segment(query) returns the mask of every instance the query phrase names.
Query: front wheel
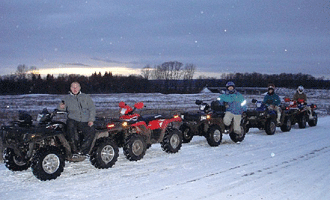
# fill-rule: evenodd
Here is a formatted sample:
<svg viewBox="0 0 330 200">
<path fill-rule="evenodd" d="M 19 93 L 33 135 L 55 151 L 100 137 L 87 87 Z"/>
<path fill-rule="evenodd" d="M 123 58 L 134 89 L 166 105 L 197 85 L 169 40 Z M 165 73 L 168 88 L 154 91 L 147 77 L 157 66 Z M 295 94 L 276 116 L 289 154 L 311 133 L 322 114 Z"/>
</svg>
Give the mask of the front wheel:
<svg viewBox="0 0 330 200">
<path fill-rule="evenodd" d="M 265 130 L 267 135 L 274 135 L 276 130 L 276 123 L 274 119 L 270 118 L 268 119 L 267 120 L 265 126 Z"/>
<path fill-rule="evenodd" d="M 91 163 L 97 168 L 102 169 L 106 169 L 112 167 L 115 163 L 116 162 L 119 155 L 119 150 L 115 142 L 108 138 L 102 138 L 97 141 L 92 151 L 90 159 Z"/>
<path fill-rule="evenodd" d="M 211 126 L 207 132 L 207 136 L 206 138 L 209 145 L 213 147 L 218 146 L 219 146 L 222 140 L 222 135 L 220 127 L 216 125 L 212 126 Z"/>
<path fill-rule="evenodd" d="M 306 128 L 306 122 L 307 124 L 306 115 L 302 115 L 299 119 L 298 124 L 299 128 Z"/>
<path fill-rule="evenodd" d="M 313 119 L 309 120 L 308 122 L 309 126 L 314 127 L 312 126 L 316 126 L 318 121 L 318 117 L 316 112 L 314 112 L 312 113 Z"/>
<path fill-rule="evenodd" d="M 34 156 L 32 162 L 32 166 L 31 166 L 33 174 L 39 179 L 43 181 L 55 179 L 60 176 L 64 169 L 65 163 L 64 155 L 61 152 L 59 148 L 52 146 L 47 146 L 47 147 L 39 149 Z"/>
<path fill-rule="evenodd" d="M 188 143 L 192 140 L 193 136 L 193 134 L 191 130 L 188 126 L 184 125 L 183 124 L 180 128 L 180 130 L 182 133 L 183 143 Z"/>
<path fill-rule="evenodd" d="M 161 141 L 161 146 L 164 151 L 168 153 L 177 153 L 180 149 L 182 145 L 182 133 L 177 129 L 167 129 L 162 142 Z"/>
<path fill-rule="evenodd" d="M 3 158 L 5 165 L 9 170 L 14 171 L 22 171 L 26 170 L 30 167 L 31 163 L 30 161 L 26 161 L 22 158 L 18 158 L 13 149 L 9 148 L 5 148 L 4 152 L 3 153 Z"/>
<path fill-rule="evenodd" d="M 241 142 L 244 140 L 246 133 L 244 127 L 241 126 L 241 132 L 242 133 L 238 134 L 234 132 L 231 132 L 229 135 L 232 141 L 236 143 Z"/>
<path fill-rule="evenodd" d="M 285 117 L 283 124 L 284 125 L 280 125 L 282 126 L 280 127 L 283 132 L 287 132 L 291 130 L 292 124 L 290 117 Z"/>
<path fill-rule="evenodd" d="M 132 161 L 136 161 L 142 159 L 145 154 L 147 145 L 144 139 L 141 135 L 135 134 L 133 134 L 127 137 L 123 150 L 124 154 L 128 160 Z"/>
</svg>

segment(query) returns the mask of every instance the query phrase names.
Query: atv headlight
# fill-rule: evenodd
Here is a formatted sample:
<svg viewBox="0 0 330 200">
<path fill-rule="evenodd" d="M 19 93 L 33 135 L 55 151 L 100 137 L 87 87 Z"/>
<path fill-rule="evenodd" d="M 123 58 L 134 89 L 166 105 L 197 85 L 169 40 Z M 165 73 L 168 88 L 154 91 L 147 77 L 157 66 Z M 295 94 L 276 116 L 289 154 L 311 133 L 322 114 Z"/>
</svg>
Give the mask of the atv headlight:
<svg viewBox="0 0 330 200">
<path fill-rule="evenodd" d="M 244 100 L 241 104 L 241 106 L 245 106 L 246 104 L 246 100 Z"/>
<path fill-rule="evenodd" d="M 107 124 L 107 129 L 111 129 L 115 127 L 115 124 L 111 123 L 113 124 Z"/>
<path fill-rule="evenodd" d="M 207 116 L 201 116 L 201 120 L 206 120 L 207 118 Z"/>
<path fill-rule="evenodd" d="M 34 134 L 25 134 L 23 137 L 23 138 L 25 141 L 29 141 L 36 137 L 36 135 Z"/>
<path fill-rule="evenodd" d="M 123 127 L 127 127 L 128 125 L 128 123 L 127 122 L 123 122 L 122 125 Z"/>
<path fill-rule="evenodd" d="M 181 115 L 181 119 L 184 119 L 184 115 Z"/>
</svg>

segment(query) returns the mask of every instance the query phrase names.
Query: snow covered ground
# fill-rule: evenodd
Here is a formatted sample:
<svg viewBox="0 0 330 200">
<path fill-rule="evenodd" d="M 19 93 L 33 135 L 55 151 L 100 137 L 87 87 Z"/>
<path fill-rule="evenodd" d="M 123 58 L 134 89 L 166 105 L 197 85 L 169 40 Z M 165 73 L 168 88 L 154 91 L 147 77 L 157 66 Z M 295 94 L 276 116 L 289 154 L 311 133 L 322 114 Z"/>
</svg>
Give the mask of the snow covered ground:
<svg viewBox="0 0 330 200">
<path fill-rule="evenodd" d="M 330 199 L 330 142 L 330 116 L 324 116 L 319 118 L 318 126 L 299 129 L 296 124 L 290 132 L 282 132 L 278 127 L 275 135 L 269 136 L 259 129 L 251 129 L 242 143 L 236 144 L 231 141 L 228 135 L 224 135 L 222 143 L 219 147 L 210 147 L 204 137 L 196 136 L 189 144 L 184 144 L 179 152 L 175 154 L 168 154 L 162 151 L 159 143 L 148 149 L 144 158 L 136 162 L 131 162 L 126 159 L 121 148 L 118 160 L 113 168 L 100 170 L 93 167 L 88 160 L 78 163 L 67 162 L 63 174 L 55 180 L 42 182 L 35 178 L 30 169 L 22 172 L 10 172 L 1 161 L 0 166 L 0 199 L 48 199 L 52 200 L 71 199 L 210 199 L 294 199 L 305 200 L 316 199 L 321 200 Z M 187 109 L 197 109 L 193 104 L 195 99 L 213 100 L 218 94 L 174 95 L 156 94 L 161 98 L 148 97 L 142 100 L 149 106 L 166 105 L 179 109 L 181 105 L 187 104 Z M 103 95 L 95 95 L 93 99 L 100 109 L 102 103 L 111 102 L 116 110 L 119 100 L 115 95 L 109 95 L 111 99 L 97 98 Z M 131 102 L 141 101 L 142 94 L 130 95 L 122 96 L 120 100 Z M 31 103 L 27 100 L 17 107 L 21 108 L 28 104 L 32 104 L 28 108 L 32 110 L 41 98 L 36 101 Z M 42 103 L 53 107 L 60 101 L 52 96 L 48 100 L 54 103 Z M 174 96 L 180 103 L 175 104 Z M 327 104 L 328 100 L 323 99 L 323 104 Z"/>
</svg>

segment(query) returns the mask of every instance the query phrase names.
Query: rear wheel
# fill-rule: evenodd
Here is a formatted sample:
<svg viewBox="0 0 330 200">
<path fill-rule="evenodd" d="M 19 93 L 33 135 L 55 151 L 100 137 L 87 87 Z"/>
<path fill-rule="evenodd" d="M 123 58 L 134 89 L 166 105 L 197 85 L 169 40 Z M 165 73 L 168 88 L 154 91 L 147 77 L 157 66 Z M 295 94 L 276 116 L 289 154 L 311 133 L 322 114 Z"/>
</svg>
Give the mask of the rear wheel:
<svg viewBox="0 0 330 200">
<path fill-rule="evenodd" d="M 43 181 L 48 180 L 56 179 L 59 175 L 60 176 L 64 169 L 65 163 L 64 157 L 59 148 L 52 146 L 46 146 L 48 147 L 41 148 L 38 150 L 33 158 L 32 165 L 31 167 L 34 175 L 39 179 Z"/>
<path fill-rule="evenodd" d="M 115 163 L 116 162 L 119 155 L 119 151 L 117 146 L 114 141 L 108 138 L 102 138 L 98 140 L 97 140 L 95 145 L 92 151 L 90 159 L 91 163 L 97 168 L 102 169 L 104 169 L 112 167 Z"/>
<path fill-rule="evenodd" d="M 30 167 L 31 163 L 30 161 L 26 161 L 22 158 L 19 158 L 15 153 L 13 149 L 9 148 L 5 148 L 4 152 L 3 153 L 3 158 L 5 165 L 9 170 L 14 171 L 21 171 L 26 170 Z"/>
<path fill-rule="evenodd" d="M 191 130 L 188 126 L 184 125 L 183 124 L 180 128 L 180 130 L 182 133 L 182 137 L 183 143 L 188 143 L 192 140 L 193 136 L 193 134 Z"/>
<path fill-rule="evenodd" d="M 306 128 L 306 122 L 307 124 L 306 115 L 302 115 L 299 119 L 298 124 L 299 128 Z"/>
<path fill-rule="evenodd" d="M 317 113 L 314 112 L 312 113 L 313 119 L 308 121 L 309 126 L 311 126 L 312 127 L 317 125 L 318 119 Z"/>
<path fill-rule="evenodd" d="M 207 137 L 206 138 L 209 145 L 213 147 L 215 146 L 219 146 L 222 140 L 222 135 L 220 127 L 216 125 L 214 125 L 210 127 L 207 133 Z"/>
<path fill-rule="evenodd" d="M 267 120 L 265 126 L 265 130 L 267 135 L 274 135 L 276 130 L 276 123 L 274 119 L 270 118 L 268 119 Z"/>
<path fill-rule="evenodd" d="M 290 117 L 285 117 L 284 121 L 282 126 L 280 127 L 283 132 L 287 132 L 291 130 L 292 124 Z"/>
<path fill-rule="evenodd" d="M 136 161 L 142 159 L 145 154 L 147 145 L 144 139 L 141 135 L 135 134 L 133 134 L 127 137 L 123 150 L 124 154 L 128 160 L 132 161 Z"/>
<path fill-rule="evenodd" d="M 161 146 L 164 151 L 168 153 L 175 153 L 179 151 L 182 145 L 182 134 L 178 129 L 172 128 L 174 129 L 170 128 L 172 129 L 167 129 L 162 142 L 161 141 Z"/>
</svg>

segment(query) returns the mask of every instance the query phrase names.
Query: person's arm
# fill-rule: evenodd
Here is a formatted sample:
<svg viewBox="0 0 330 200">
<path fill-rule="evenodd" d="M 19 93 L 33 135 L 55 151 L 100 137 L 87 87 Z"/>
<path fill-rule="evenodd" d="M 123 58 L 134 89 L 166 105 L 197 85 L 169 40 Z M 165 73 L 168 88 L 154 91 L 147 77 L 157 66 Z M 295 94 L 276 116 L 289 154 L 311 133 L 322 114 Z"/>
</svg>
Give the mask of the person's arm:
<svg viewBox="0 0 330 200">
<path fill-rule="evenodd" d="M 87 98 L 89 108 L 88 108 L 90 113 L 89 120 L 89 122 L 93 122 L 95 121 L 96 111 L 95 105 L 91 97 L 88 95 Z"/>
<path fill-rule="evenodd" d="M 278 95 L 276 93 L 275 103 L 273 103 L 277 106 L 279 106 L 281 103 L 281 101 Z"/>
<path fill-rule="evenodd" d="M 66 109 L 65 99 L 61 100 L 61 101 L 58 106 L 57 109 L 61 111 L 65 111 Z"/>
</svg>

